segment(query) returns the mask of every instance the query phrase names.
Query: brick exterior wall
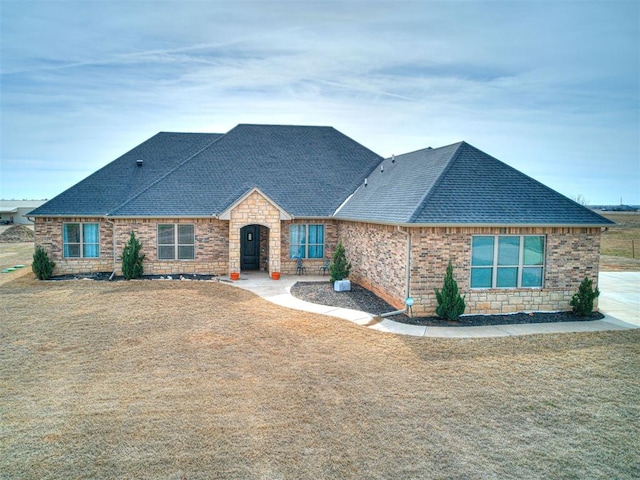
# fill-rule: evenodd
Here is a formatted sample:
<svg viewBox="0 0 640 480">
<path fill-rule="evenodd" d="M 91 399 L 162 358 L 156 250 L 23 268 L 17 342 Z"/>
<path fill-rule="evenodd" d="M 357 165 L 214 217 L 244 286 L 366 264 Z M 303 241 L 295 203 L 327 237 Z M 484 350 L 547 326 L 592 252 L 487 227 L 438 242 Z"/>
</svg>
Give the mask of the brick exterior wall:
<svg viewBox="0 0 640 480">
<path fill-rule="evenodd" d="M 121 275 L 122 259 L 122 251 L 130 236 L 132 230 L 142 245 L 141 252 L 146 255 L 143 264 L 144 274 L 159 275 L 183 273 L 225 275 L 228 270 L 228 222 L 215 219 L 148 219 L 114 220 L 109 222 L 99 218 L 35 218 L 35 244 L 43 246 L 56 265 L 53 275 L 105 272 L 111 272 L 115 270 L 117 275 Z M 196 260 L 158 260 L 157 247 L 157 224 L 177 224 L 194 224 Z M 100 258 L 63 258 L 62 225 L 69 222 L 86 223 L 100 223 Z M 113 236 L 115 225 L 115 236 L 116 260 L 113 259 L 114 244 Z"/>
<path fill-rule="evenodd" d="M 466 313 L 510 313 L 522 311 L 547 311 L 570 310 L 569 302 L 583 279 L 587 276 L 597 284 L 600 246 L 600 228 L 484 228 L 434 227 L 407 229 L 411 236 L 411 267 L 410 294 L 415 303 L 413 309 L 415 315 L 433 315 L 437 304 L 434 288 L 442 288 L 446 268 L 450 258 L 454 268 L 454 276 L 467 305 Z M 403 308 L 405 298 L 407 237 L 395 227 L 371 224 L 344 222 L 339 226 L 339 235 L 345 246 L 348 260 L 353 264 L 351 279 L 371 290 L 396 308 Z M 544 286 L 539 289 L 524 288 L 518 289 L 470 289 L 471 244 L 473 235 L 546 235 Z"/>
<path fill-rule="evenodd" d="M 370 290 L 396 308 L 403 308 L 406 295 L 406 267 L 407 235 L 394 226 L 390 226 L 355 222 L 340 222 L 338 229 L 338 236 L 344 246 L 347 259 L 352 265 L 350 280 Z"/>
<path fill-rule="evenodd" d="M 289 227 L 293 224 L 323 224 L 325 228 L 325 258 L 330 260 L 340 239 L 344 244 L 348 261 L 353 265 L 350 279 L 375 293 L 396 308 L 402 308 L 406 297 L 407 253 L 410 238 L 410 294 L 414 300 L 414 315 L 434 315 L 436 304 L 434 288 L 441 288 L 448 261 L 452 261 L 456 281 L 467 305 L 466 313 L 506 313 L 522 311 L 543 311 L 570 310 L 569 302 L 585 276 L 597 283 L 600 246 L 600 228 L 497 228 L 464 227 L 398 228 L 394 226 L 318 219 L 280 220 L 280 210 L 255 191 L 230 211 L 231 220 L 207 219 L 135 219 L 107 221 L 99 218 L 35 218 L 35 243 L 44 247 L 56 265 L 54 275 L 77 273 L 110 272 L 121 274 L 121 253 L 132 229 L 143 245 L 145 274 L 167 274 L 190 273 L 225 275 L 240 265 L 240 230 L 244 225 L 257 224 L 261 226 L 261 269 L 295 275 L 297 262 L 289 257 Z M 502 235 L 546 235 L 544 286 L 539 289 L 470 289 L 471 244 L 473 235 Z M 193 224 L 195 228 L 196 260 L 160 261 L 157 257 L 157 226 L 161 223 L 178 223 Z M 64 259 L 62 248 L 62 225 L 67 222 L 96 222 L 100 224 L 100 258 Z M 309 274 L 317 274 L 325 259 L 304 259 L 304 264 Z M 116 257 L 113 261 L 114 225 Z"/>
<path fill-rule="evenodd" d="M 281 257 L 281 266 L 283 274 L 296 274 L 297 265 L 296 260 L 290 258 L 290 226 L 294 224 L 315 224 L 324 225 L 325 244 L 324 245 L 324 259 L 303 259 L 303 264 L 306 270 L 307 274 L 321 274 L 320 268 L 324 263 L 325 259 L 331 260 L 336 246 L 338 242 L 338 223 L 330 219 L 297 219 L 295 220 L 282 222 Z"/>
</svg>

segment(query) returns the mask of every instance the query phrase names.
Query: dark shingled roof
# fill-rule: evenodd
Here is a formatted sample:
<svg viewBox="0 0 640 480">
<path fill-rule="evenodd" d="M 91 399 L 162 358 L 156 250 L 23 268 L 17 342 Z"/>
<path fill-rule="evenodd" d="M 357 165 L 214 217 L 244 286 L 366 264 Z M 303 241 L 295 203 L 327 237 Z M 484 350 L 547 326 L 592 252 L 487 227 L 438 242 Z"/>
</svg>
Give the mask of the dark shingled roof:
<svg viewBox="0 0 640 480">
<path fill-rule="evenodd" d="M 610 221 L 464 142 L 435 149 L 424 149 L 386 160 L 331 127 L 260 125 L 240 125 L 225 134 L 159 133 L 30 213 L 35 216 L 191 217 L 219 215 L 255 186 L 294 217 L 329 217 L 396 224 L 501 225 L 608 225 Z"/>
<path fill-rule="evenodd" d="M 48 216 L 63 216 L 67 215 L 88 216 L 100 216 L 107 215 L 126 201 L 161 178 L 187 159 L 222 136 L 220 134 L 168 133 L 162 132 L 152 137 L 46 203 L 32 211 L 29 215 Z M 143 165 L 138 167 L 136 161 L 142 159 Z"/>
<path fill-rule="evenodd" d="M 239 125 L 226 134 L 194 134 L 160 133 L 32 212 L 33 215 L 185 216 L 217 216 L 249 189 L 257 187 L 292 215 L 305 217 L 330 216 L 377 164 L 383 161 L 381 157 L 331 127 L 256 125 Z M 143 160 L 143 167 L 135 166 L 138 159 Z"/>
<path fill-rule="evenodd" d="M 389 158 L 384 161 L 384 172 L 376 171 L 368 179 L 366 188 L 362 185 L 337 214 L 337 218 L 411 224 L 518 225 L 607 225 L 613 222 L 580 205 L 465 142 L 435 149 L 426 149 L 395 157 L 394 164 Z"/>
</svg>

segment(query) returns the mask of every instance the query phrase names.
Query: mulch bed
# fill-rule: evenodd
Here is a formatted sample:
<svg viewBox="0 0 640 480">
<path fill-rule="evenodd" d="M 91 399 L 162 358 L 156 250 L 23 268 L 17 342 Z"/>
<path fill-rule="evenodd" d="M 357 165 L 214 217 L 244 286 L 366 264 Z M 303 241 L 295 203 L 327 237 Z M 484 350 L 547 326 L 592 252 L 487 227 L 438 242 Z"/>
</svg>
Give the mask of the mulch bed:
<svg viewBox="0 0 640 480">
<path fill-rule="evenodd" d="M 297 282 L 291 289 L 291 294 L 300 299 L 314 303 L 358 310 L 377 315 L 397 310 L 365 288 L 352 283 L 352 290 L 347 292 L 335 292 L 330 282 Z M 521 313 L 497 315 L 463 315 L 458 321 L 453 322 L 435 317 L 411 317 L 403 314 L 388 317 L 389 319 L 406 324 L 430 326 L 475 326 L 565 322 L 598 320 L 605 317 L 597 311 L 586 317 L 579 317 L 572 312 L 558 312 L 546 313 L 537 312 L 533 313 Z"/>
<path fill-rule="evenodd" d="M 215 280 L 219 278 L 217 275 L 187 274 L 173 274 L 171 275 L 144 275 L 138 279 L 141 280 L 198 280 L 205 281 Z M 69 280 L 84 280 L 109 281 L 112 274 L 111 272 L 94 272 L 96 273 L 84 274 L 74 274 L 54 276 L 49 279 L 50 281 Z M 122 281 L 126 279 L 122 276 L 114 276 L 110 281 Z"/>
</svg>

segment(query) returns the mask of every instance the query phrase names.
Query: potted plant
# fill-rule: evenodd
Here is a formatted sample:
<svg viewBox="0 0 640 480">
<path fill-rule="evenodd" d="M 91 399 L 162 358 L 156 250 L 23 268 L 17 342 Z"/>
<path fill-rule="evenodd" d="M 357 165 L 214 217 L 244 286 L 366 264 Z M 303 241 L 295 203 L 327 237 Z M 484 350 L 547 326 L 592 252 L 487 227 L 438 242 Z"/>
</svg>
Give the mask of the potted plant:
<svg viewBox="0 0 640 480">
<path fill-rule="evenodd" d="M 349 281 L 344 279 L 349 275 L 351 268 L 351 263 L 347 261 L 345 250 L 341 241 L 339 241 L 334 253 L 333 258 L 329 266 L 330 281 L 334 286 L 334 290 L 339 291 L 347 291 L 352 289 Z"/>
</svg>

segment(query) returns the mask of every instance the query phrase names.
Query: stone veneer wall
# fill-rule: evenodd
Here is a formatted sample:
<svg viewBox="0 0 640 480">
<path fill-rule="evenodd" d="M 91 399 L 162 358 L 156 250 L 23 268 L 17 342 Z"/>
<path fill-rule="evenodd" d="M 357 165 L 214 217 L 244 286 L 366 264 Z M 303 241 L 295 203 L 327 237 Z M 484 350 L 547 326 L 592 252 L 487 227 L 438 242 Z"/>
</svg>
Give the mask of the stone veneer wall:
<svg viewBox="0 0 640 480">
<path fill-rule="evenodd" d="M 185 273 L 210 274 L 226 274 L 228 270 L 228 222 L 215 219 L 136 219 L 107 221 L 99 218 L 35 218 L 35 245 L 42 245 L 56 264 L 54 275 L 116 271 L 116 274 L 121 275 L 122 251 L 133 230 L 142 244 L 142 252 L 146 255 L 143 264 L 145 274 L 156 275 Z M 195 232 L 196 252 L 194 260 L 157 260 L 157 225 L 161 223 L 174 223 L 193 224 Z M 83 223 L 96 222 L 100 223 L 100 258 L 63 258 L 62 245 L 62 224 L 71 222 Z M 113 255 L 113 227 L 114 223 L 116 234 L 116 260 L 114 266 Z"/>
<path fill-rule="evenodd" d="M 467 306 L 465 313 L 509 313 L 525 311 L 547 311 L 570 310 L 569 302 L 578 289 L 580 282 L 587 276 L 597 283 L 599 264 L 600 240 L 600 228 L 453 228 L 412 228 L 412 241 L 411 292 L 416 304 L 413 313 L 430 315 L 435 313 L 436 301 L 434 288 L 442 288 L 446 268 L 450 258 L 454 268 L 454 275 Z M 470 289 L 471 243 L 473 235 L 502 235 L 546 235 L 544 288 L 498 289 Z"/>
<path fill-rule="evenodd" d="M 240 272 L 240 231 L 243 226 L 255 224 L 268 228 L 268 269 L 269 273 L 281 272 L 280 252 L 281 248 L 281 231 L 280 210 L 258 192 L 254 191 L 231 210 L 229 223 L 228 238 L 229 272 Z M 261 240 L 265 230 L 261 229 Z M 260 262 L 262 263 L 262 254 Z"/>
<path fill-rule="evenodd" d="M 319 224 L 324 225 L 325 242 L 324 247 L 324 259 L 302 259 L 308 275 L 316 275 L 322 273 L 320 268 L 324 263 L 325 259 L 331 260 L 336 246 L 338 242 L 338 229 L 336 221 L 329 219 L 304 219 L 302 218 L 291 221 L 282 221 L 281 256 L 281 268 L 283 274 L 296 274 L 297 268 L 296 260 L 290 258 L 289 254 L 290 240 L 290 226 L 293 224 Z"/>
<path fill-rule="evenodd" d="M 403 308 L 406 295 L 406 269 L 407 235 L 393 226 L 354 222 L 340 222 L 338 230 L 338 237 L 343 242 L 347 259 L 352 265 L 350 280 L 370 290 L 396 308 Z"/>
</svg>

